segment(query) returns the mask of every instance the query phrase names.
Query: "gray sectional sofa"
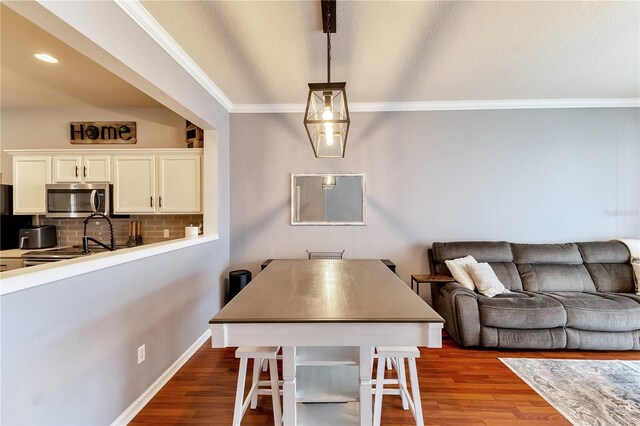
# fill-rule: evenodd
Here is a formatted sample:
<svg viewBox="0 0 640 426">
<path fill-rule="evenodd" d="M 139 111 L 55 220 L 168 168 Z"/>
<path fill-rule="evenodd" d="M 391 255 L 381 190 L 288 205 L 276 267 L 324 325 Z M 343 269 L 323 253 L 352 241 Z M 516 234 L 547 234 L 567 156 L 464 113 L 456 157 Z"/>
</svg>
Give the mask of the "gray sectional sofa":
<svg viewBox="0 0 640 426">
<path fill-rule="evenodd" d="M 640 297 L 636 293 L 629 251 L 625 245 L 617 241 L 558 244 L 517 244 L 505 242 L 435 242 L 429 252 L 431 273 L 450 274 L 444 261 L 470 255 L 480 262 L 488 262 L 500 280 L 510 292 L 490 298 L 468 289 L 455 282 L 444 284 L 432 284 L 432 299 L 435 309 L 445 320 L 445 329 L 459 345 L 499 348 L 614 350 L 640 350 Z"/>
</svg>

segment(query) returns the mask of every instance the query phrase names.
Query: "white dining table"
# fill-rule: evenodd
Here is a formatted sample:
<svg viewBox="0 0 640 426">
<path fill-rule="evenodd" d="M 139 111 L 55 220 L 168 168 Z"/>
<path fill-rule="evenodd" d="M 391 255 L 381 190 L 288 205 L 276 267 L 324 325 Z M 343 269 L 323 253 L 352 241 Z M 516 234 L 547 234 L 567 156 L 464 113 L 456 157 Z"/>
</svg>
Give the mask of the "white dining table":
<svg viewBox="0 0 640 426">
<path fill-rule="evenodd" d="M 217 348 L 242 346 L 281 346 L 283 350 L 283 425 L 346 423 L 372 425 L 372 369 L 373 351 L 376 346 L 415 346 L 439 349 L 442 345 L 442 329 L 444 320 L 379 260 L 275 260 L 232 300 L 211 319 L 212 347 Z M 355 388 L 355 394 L 346 394 L 347 383 L 335 383 L 336 394 L 334 398 L 329 392 L 334 375 L 336 380 L 351 380 Z M 331 374 L 331 370 L 320 370 L 331 365 L 354 368 L 354 374 Z M 315 369 L 322 373 L 307 374 L 309 365 L 321 365 Z M 318 394 L 314 400 L 313 385 L 319 385 Z M 309 404 L 309 402 L 334 402 L 334 404 Z M 353 363 L 346 354 L 352 354 L 356 359 Z M 316 357 L 314 362 L 304 361 Z"/>
</svg>

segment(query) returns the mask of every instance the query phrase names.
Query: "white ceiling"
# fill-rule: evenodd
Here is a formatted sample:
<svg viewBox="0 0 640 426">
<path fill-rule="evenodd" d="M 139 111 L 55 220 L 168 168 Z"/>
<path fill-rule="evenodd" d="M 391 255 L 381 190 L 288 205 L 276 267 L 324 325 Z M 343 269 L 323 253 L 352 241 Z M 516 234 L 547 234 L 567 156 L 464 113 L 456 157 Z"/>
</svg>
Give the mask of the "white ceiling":
<svg viewBox="0 0 640 426">
<path fill-rule="evenodd" d="M 332 81 L 347 81 L 347 92 L 351 102 L 404 102 L 537 99 L 640 98 L 640 2 L 461 2 L 339 1 L 337 6 L 338 32 L 332 38 Z M 307 83 L 326 81 L 326 38 L 321 31 L 320 1 L 256 1 L 252 2 L 176 1 L 141 1 L 148 11 L 234 104 L 272 104 L 303 103 L 306 99 Z"/>
<path fill-rule="evenodd" d="M 473 107 L 486 100 L 493 107 L 503 100 L 505 107 L 533 107 L 532 99 L 544 100 L 537 103 L 540 108 L 561 99 L 560 106 L 582 105 L 579 100 L 634 99 L 640 99 L 640 2 L 462 2 L 338 1 L 338 33 L 333 36 L 332 80 L 346 81 L 350 103 L 395 105 L 400 110 L 424 103 L 452 102 L 458 110 L 466 100 Z M 307 83 L 326 81 L 326 37 L 321 31 L 320 1 L 184 1 L 142 1 L 144 14 L 149 13 L 195 62 L 223 94 L 221 101 L 230 111 L 276 110 L 277 104 L 294 104 L 296 110 L 306 99 Z M 0 4 L 1 30 L 1 89 L 2 107 L 91 105 L 102 106 L 137 106 L 160 105 L 148 96 L 5 6 Z M 43 50 L 61 59 L 55 66 L 38 61 L 32 55 Z"/>
<path fill-rule="evenodd" d="M 89 105 L 96 106 L 159 106 L 156 101 L 61 41 L 24 18 L 4 5 L 0 5 L 1 54 L 0 68 L 1 80 L 0 94 L 2 107 L 30 107 L 75 106 Z M 59 64 L 50 64 L 37 60 L 33 55 L 40 52 L 48 53 L 59 60 Z"/>
</svg>

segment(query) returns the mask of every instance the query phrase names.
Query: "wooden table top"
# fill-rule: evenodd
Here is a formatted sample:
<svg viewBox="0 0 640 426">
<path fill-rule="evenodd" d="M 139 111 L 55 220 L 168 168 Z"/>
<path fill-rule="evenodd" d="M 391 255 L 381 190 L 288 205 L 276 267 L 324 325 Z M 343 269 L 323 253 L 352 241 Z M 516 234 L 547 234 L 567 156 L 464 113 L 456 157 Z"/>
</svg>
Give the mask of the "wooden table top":
<svg viewBox="0 0 640 426">
<path fill-rule="evenodd" d="M 420 283 L 443 283 L 454 282 L 455 280 L 453 277 L 445 275 L 418 274 L 412 274 L 412 279 Z"/>
<path fill-rule="evenodd" d="M 263 271 L 213 318 L 210 323 L 263 323 L 274 322 L 291 323 L 310 322 L 444 322 L 442 318 L 379 260 L 275 260 Z"/>
</svg>

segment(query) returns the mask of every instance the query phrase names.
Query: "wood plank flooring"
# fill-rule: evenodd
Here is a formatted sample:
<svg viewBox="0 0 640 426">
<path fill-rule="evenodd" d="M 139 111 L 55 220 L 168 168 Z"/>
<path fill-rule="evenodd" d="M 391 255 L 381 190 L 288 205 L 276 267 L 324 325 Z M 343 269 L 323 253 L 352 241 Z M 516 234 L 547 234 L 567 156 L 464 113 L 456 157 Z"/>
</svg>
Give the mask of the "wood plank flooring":
<svg viewBox="0 0 640 426">
<path fill-rule="evenodd" d="M 534 351 L 500 351 L 476 349 L 460 349 L 450 338 L 444 337 L 442 349 L 421 349 L 421 356 L 418 360 L 421 394 L 426 424 L 434 425 L 568 425 L 569 422 L 497 359 L 507 357 L 581 359 L 611 359 L 640 360 L 639 352 Z M 189 424 L 230 425 L 232 421 L 238 362 L 234 356 L 234 349 L 212 349 L 208 340 L 160 391 L 138 415 L 131 424 L 136 425 L 174 425 Z M 382 425 L 415 425 L 410 411 L 403 411 L 398 397 L 386 396 L 383 401 Z M 243 420 L 243 425 L 258 425 L 265 426 L 273 424 L 270 397 L 261 395 L 258 410 L 248 410 Z"/>
</svg>

